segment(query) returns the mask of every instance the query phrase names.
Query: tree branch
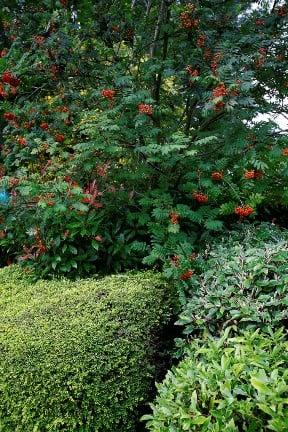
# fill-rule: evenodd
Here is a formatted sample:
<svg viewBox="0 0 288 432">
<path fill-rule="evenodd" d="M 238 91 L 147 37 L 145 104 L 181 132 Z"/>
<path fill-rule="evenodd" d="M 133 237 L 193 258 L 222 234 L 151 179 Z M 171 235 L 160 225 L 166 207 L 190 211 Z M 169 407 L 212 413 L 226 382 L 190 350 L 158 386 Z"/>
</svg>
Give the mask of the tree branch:
<svg viewBox="0 0 288 432">
<path fill-rule="evenodd" d="M 153 41 L 150 48 L 150 55 L 153 59 L 154 55 L 155 57 L 157 45 L 157 41 L 159 37 L 160 32 L 162 23 L 164 19 L 165 10 L 166 8 L 166 4 L 165 0 L 162 0 L 161 2 L 160 9 L 156 26 L 155 28 Z"/>
<path fill-rule="evenodd" d="M 278 3 L 278 0 L 274 0 L 274 2 L 273 6 L 271 10 L 271 13 L 273 13 Z"/>
</svg>

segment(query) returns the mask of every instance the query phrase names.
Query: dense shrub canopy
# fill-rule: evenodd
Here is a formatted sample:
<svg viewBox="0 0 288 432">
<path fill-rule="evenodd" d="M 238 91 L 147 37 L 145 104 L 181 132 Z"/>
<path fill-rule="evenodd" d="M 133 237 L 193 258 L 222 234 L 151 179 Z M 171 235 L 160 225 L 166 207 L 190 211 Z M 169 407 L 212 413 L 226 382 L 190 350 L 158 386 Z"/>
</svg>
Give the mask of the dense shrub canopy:
<svg viewBox="0 0 288 432">
<path fill-rule="evenodd" d="M 269 216 L 278 207 L 278 215 L 287 206 L 288 139 L 272 121 L 254 122 L 257 114 L 286 112 L 287 88 L 287 8 L 282 1 L 271 2 L 261 1 L 255 10 L 253 1 L 213 0 L 189 2 L 168 0 L 72 1 L 4 1 L 0 9 L 0 70 L 1 192 L 0 239 L 4 261 L 14 259 L 33 266 L 41 275 L 64 274 L 72 276 L 103 270 L 109 271 L 141 265 L 142 259 L 147 264 L 159 263 L 174 253 L 179 244 L 192 248 L 204 231 L 208 236 L 222 229 L 224 223 L 239 219 Z"/>
<path fill-rule="evenodd" d="M 287 405 L 288 373 L 288 344 L 284 337 L 284 332 L 279 330 L 275 333 L 262 335 L 259 331 L 253 332 L 245 332 L 236 338 L 227 338 L 228 332 L 222 335 L 221 340 L 194 340 L 188 355 L 178 366 L 168 373 L 163 383 L 159 387 L 159 393 L 153 407 L 153 415 L 144 416 L 148 420 L 148 430 L 158 432 L 180 432 L 185 431 L 210 432 L 266 432 L 270 431 L 281 432 L 287 431 L 288 427 Z"/>
<path fill-rule="evenodd" d="M 201 263 L 199 273 L 194 275 L 189 281 L 187 301 L 181 313 L 178 323 L 184 326 L 184 333 L 190 337 L 199 336 L 208 331 L 216 337 L 226 326 L 232 326 L 235 332 L 242 328 L 261 328 L 266 331 L 268 327 L 276 328 L 287 324 L 288 316 L 288 232 L 269 224 L 262 224 L 255 227 L 251 225 L 230 233 L 223 240 L 214 244 L 198 258 Z"/>
<path fill-rule="evenodd" d="M 171 316 L 172 293 L 159 276 L 151 273 L 119 275 L 97 280 L 91 279 L 73 283 L 64 280 L 32 283 L 13 266 L 0 271 L 0 430 L 4 432 L 71 431 L 127 432 L 134 431 L 135 422 L 139 416 L 139 408 L 150 396 L 161 348 L 158 338 L 161 331 Z"/>
</svg>

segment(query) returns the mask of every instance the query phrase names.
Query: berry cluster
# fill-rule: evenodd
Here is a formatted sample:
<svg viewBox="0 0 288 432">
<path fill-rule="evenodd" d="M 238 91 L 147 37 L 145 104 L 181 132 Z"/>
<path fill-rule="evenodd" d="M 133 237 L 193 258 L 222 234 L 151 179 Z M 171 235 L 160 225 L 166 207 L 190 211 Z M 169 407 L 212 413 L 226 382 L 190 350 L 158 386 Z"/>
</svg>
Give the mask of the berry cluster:
<svg viewBox="0 0 288 432">
<path fill-rule="evenodd" d="M 45 42 L 46 38 L 44 36 L 38 35 L 34 37 L 34 41 L 39 45 L 41 45 Z"/>
<path fill-rule="evenodd" d="M 187 9 L 186 11 L 181 13 L 180 15 L 180 19 L 182 28 L 187 29 L 191 29 L 195 28 L 199 26 L 200 20 L 198 19 L 193 18 L 191 14 L 194 12 L 195 8 L 195 6 L 191 4 L 189 4 L 188 6 L 187 4 Z"/>
<path fill-rule="evenodd" d="M 213 55 L 212 61 L 210 66 L 214 74 L 216 75 L 217 70 L 218 66 L 218 63 L 221 61 L 222 57 L 222 53 L 220 52 L 218 52 Z M 206 55 L 208 60 L 209 59 L 212 57 L 212 53 L 211 50 L 208 49 L 205 55 Z"/>
<path fill-rule="evenodd" d="M 212 172 L 211 176 L 212 180 L 216 181 L 220 181 L 224 179 L 223 178 L 224 176 L 222 172 L 216 171 L 214 172 Z"/>
<path fill-rule="evenodd" d="M 180 218 L 179 214 L 175 213 L 176 212 L 171 212 L 170 215 L 170 219 L 171 223 L 175 225 L 178 224 L 179 224 L 179 216 Z"/>
<path fill-rule="evenodd" d="M 217 113 L 218 112 L 222 110 L 225 106 L 225 102 L 221 101 L 219 101 L 215 104 L 214 109 Z"/>
<path fill-rule="evenodd" d="M 17 117 L 14 113 L 10 112 L 5 112 L 3 115 L 4 119 L 8 121 L 14 121 L 18 118 Z"/>
<path fill-rule="evenodd" d="M 172 256 L 170 261 L 173 266 L 177 267 L 179 266 L 180 258 L 178 255 L 174 255 Z"/>
<path fill-rule="evenodd" d="M 0 95 L 3 99 L 8 97 L 9 94 L 14 95 L 18 94 L 17 93 L 18 88 L 21 82 L 18 78 L 9 71 L 7 71 L 2 74 L 1 79 L 2 83 L 0 83 Z M 9 87 L 6 86 L 8 85 Z"/>
<path fill-rule="evenodd" d="M 212 93 L 214 98 L 226 96 L 228 93 L 224 83 L 220 83 L 217 87 L 214 88 Z"/>
<path fill-rule="evenodd" d="M 142 103 L 138 105 L 138 109 L 139 113 L 145 114 L 151 116 L 153 113 L 153 109 L 152 105 Z"/>
<path fill-rule="evenodd" d="M 17 140 L 18 144 L 23 147 L 25 147 L 27 144 L 27 140 L 23 137 L 19 137 Z"/>
<path fill-rule="evenodd" d="M 0 84 L 0 97 L 4 99 L 4 97 L 5 99 L 8 95 L 3 86 Z"/>
<path fill-rule="evenodd" d="M 3 83 L 11 85 L 13 87 L 17 87 L 19 86 L 21 81 L 14 75 L 9 71 L 7 71 L 3 73 L 1 79 Z"/>
<path fill-rule="evenodd" d="M 208 196 L 205 194 L 201 192 L 193 192 L 192 197 L 193 195 L 194 200 L 195 200 L 200 203 L 204 203 L 208 202 Z"/>
<path fill-rule="evenodd" d="M 196 46 L 199 48 L 203 48 L 205 46 L 206 36 L 202 34 L 202 35 L 199 36 L 196 41 Z"/>
<path fill-rule="evenodd" d="M 280 17 L 285 17 L 287 14 L 287 10 L 286 6 L 282 6 L 280 7 L 279 7 L 277 11 L 277 15 Z"/>
<path fill-rule="evenodd" d="M 265 64 L 267 53 L 267 48 L 263 47 L 260 47 L 258 51 L 260 55 L 256 58 L 255 63 L 256 68 L 260 68 L 261 67 Z"/>
<path fill-rule="evenodd" d="M 194 70 L 193 68 L 190 64 L 189 66 L 187 66 L 186 70 L 189 75 L 193 77 L 198 77 L 200 75 L 200 71 L 197 69 L 195 68 Z"/>
<path fill-rule="evenodd" d="M 180 276 L 180 279 L 183 281 L 189 280 L 194 274 L 194 271 L 191 269 L 189 269 Z"/>
<path fill-rule="evenodd" d="M 114 99 L 116 92 L 115 90 L 111 89 L 103 89 L 101 92 L 101 94 L 103 97 L 112 101 Z"/>
<path fill-rule="evenodd" d="M 51 76 L 52 74 L 52 79 L 56 80 L 58 77 L 58 75 L 60 71 L 60 67 L 58 65 L 54 64 L 50 67 Z"/>
<path fill-rule="evenodd" d="M 63 143 L 65 139 L 65 136 L 63 134 L 59 134 L 59 133 L 55 135 L 55 140 L 56 142 Z"/>
<path fill-rule="evenodd" d="M 211 60 L 212 56 L 212 52 L 210 48 L 206 47 L 208 48 L 205 48 L 204 53 L 204 58 L 207 62 Z"/>
<path fill-rule="evenodd" d="M 241 207 L 236 207 L 234 211 L 236 215 L 237 215 L 241 217 L 246 217 L 250 215 L 254 212 L 254 209 L 250 206 L 243 206 Z"/>
<path fill-rule="evenodd" d="M 263 175 L 264 174 L 260 171 L 254 170 L 247 170 L 246 172 L 245 170 L 244 177 L 246 179 L 258 179 L 262 177 Z"/>
<path fill-rule="evenodd" d="M 40 124 L 40 128 L 43 130 L 47 131 L 49 128 L 49 124 L 47 122 L 43 122 Z"/>
</svg>

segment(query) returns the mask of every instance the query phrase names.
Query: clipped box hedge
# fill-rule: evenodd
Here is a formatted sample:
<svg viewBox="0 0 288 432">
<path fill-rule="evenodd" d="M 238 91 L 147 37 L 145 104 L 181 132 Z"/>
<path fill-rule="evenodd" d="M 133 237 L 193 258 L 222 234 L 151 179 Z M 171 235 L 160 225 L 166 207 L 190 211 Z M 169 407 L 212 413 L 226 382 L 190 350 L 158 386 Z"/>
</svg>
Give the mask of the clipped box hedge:
<svg viewBox="0 0 288 432">
<path fill-rule="evenodd" d="M 171 317 L 173 295 L 160 276 L 149 272 L 113 276 L 98 280 L 92 279 L 75 282 L 67 281 L 39 281 L 34 283 L 24 276 L 16 266 L 0 270 L 0 431 L 7 432 L 67 431 L 90 432 L 132 432 L 139 417 L 139 408 L 149 397 L 155 376 L 155 355 L 159 348 L 157 336 Z"/>
</svg>

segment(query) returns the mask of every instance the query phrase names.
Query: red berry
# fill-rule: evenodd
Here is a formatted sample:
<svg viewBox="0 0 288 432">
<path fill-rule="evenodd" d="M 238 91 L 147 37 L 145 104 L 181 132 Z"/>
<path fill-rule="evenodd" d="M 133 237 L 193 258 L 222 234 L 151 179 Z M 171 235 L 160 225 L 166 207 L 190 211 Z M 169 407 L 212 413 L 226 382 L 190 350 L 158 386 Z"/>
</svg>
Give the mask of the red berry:
<svg viewBox="0 0 288 432">
<path fill-rule="evenodd" d="M 47 251 L 45 250 L 47 250 L 45 245 L 40 241 L 39 246 L 38 244 L 38 249 L 39 253 L 43 253 Z"/>
<path fill-rule="evenodd" d="M 38 35 L 34 37 L 34 40 L 37 44 L 42 45 L 45 41 L 45 37 L 40 35 Z"/>
<path fill-rule="evenodd" d="M 62 106 L 57 109 L 61 112 L 67 113 L 70 112 L 69 108 L 66 106 Z"/>
<path fill-rule="evenodd" d="M 287 10 L 286 6 L 282 6 L 278 8 L 277 13 L 279 17 L 285 17 L 287 14 Z"/>
<path fill-rule="evenodd" d="M 254 179 L 255 177 L 255 170 L 248 170 L 246 171 L 245 171 L 244 175 L 245 179 Z"/>
<path fill-rule="evenodd" d="M 212 93 L 214 98 L 225 96 L 227 95 L 227 90 L 224 83 L 222 83 L 216 87 L 217 88 L 213 89 L 213 91 Z"/>
<path fill-rule="evenodd" d="M 13 87 L 17 87 L 19 86 L 21 82 L 20 79 L 19 79 L 14 76 L 12 76 L 10 80 L 10 85 Z"/>
<path fill-rule="evenodd" d="M 236 207 L 234 210 L 235 214 L 241 217 L 246 217 L 253 213 L 254 211 L 254 209 L 250 206 L 244 206 L 240 207 Z"/>
<path fill-rule="evenodd" d="M 194 271 L 191 269 L 189 269 L 180 276 L 180 279 L 183 281 L 189 280 L 194 274 Z"/>
<path fill-rule="evenodd" d="M 8 84 L 9 84 L 14 87 L 18 87 L 20 84 L 20 80 L 13 75 L 10 71 L 7 71 L 3 73 L 1 78 L 3 83 Z"/>
<path fill-rule="evenodd" d="M 11 112 L 7 112 L 3 114 L 4 119 L 8 121 L 15 121 L 17 118 L 17 116 Z"/>
<path fill-rule="evenodd" d="M 210 48 L 206 48 L 204 52 L 204 59 L 207 61 L 211 59 L 212 57 L 212 52 Z"/>
<path fill-rule="evenodd" d="M 29 122 L 25 122 L 23 126 L 24 128 L 28 130 L 32 128 L 34 124 L 34 121 L 27 121 Z"/>
<path fill-rule="evenodd" d="M 5 71 L 2 75 L 1 79 L 3 83 L 8 84 L 10 84 L 10 79 L 12 75 L 13 74 L 9 71 Z"/>
<path fill-rule="evenodd" d="M 246 172 L 245 170 L 244 177 L 246 179 L 258 179 L 262 177 L 263 175 L 264 174 L 260 171 L 252 170 L 247 170 Z"/>
<path fill-rule="evenodd" d="M 186 69 L 187 73 L 193 77 L 198 77 L 200 75 L 200 71 L 197 69 L 193 69 L 193 67 L 189 65 Z"/>
<path fill-rule="evenodd" d="M 151 116 L 153 113 L 153 109 L 152 105 L 142 103 L 138 105 L 138 109 L 139 113 L 145 114 L 149 116 Z"/>
<path fill-rule="evenodd" d="M 176 267 L 180 266 L 179 265 L 180 257 L 177 255 L 175 255 L 171 257 L 171 264 Z"/>
<path fill-rule="evenodd" d="M 180 218 L 179 214 L 175 213 L 176 212 L 171 212 L 170 215 L 170 219 L 171 223 L 175 225 L 179 223 L 179 216 Z"/>
<path fill-rule="evenodd" d="M 110 99 L 108 100 L 113 100 L 115 96 L 116 92 L 115 90 L 109 89 L 104 89 L 101 91 L 101 95 L 105 98 Z"/>
<path fill-rule="evenodd" d="M 40 128 L 43 130 L 46 130 L 46 132 L 49 128 L 49 124 L 47 122 L 43 122 L 40 124 Z"/>
<path fill-rule="evenodd" d="M 222 110 L 225 106 L 225 102 L 221 101 L 219 101 L 215 104 L 214 109 L 216 112 L 217 112 Z"/>
<path fill-rule="evenodd" d="M 59 66 L 55 64 L 51 66 L 50 69 L 51 73 L 55 79 L 58 74 L 60 70 Z"/>
<path fill-rule="evenodd" d="M 19 137 L 17 140 L 18 144 L 23 147 L 25 147 L 27 144 L 27 140 L 23 137 Z"/>
<path fill-rule="evenodd" d="M 194 19 L 192 18 L 190 13 L 188 12 L 182 12 L 180 15 L 180 19 L 182 28 L 187 29 L 192 29 L 198 27 L 200 23 L 200 20 L 198 19 Z"/>
<path fill-rule="evenodd" d="M 212 180 L 216 181 L 220 181 L 224 179 L 223 178 L 224 176 L 222 172 L 214 171 L 216 172 L 212 172 L 211 176 Z"/>
<path fill-rule="evenodd" d="M 64 142 L 65 138 L 66 137 L 62 134 L 56 134 L 55 138 L 55 142 L 56 141 L 60 143 Z"/>
<path fill-rule="evenodd" d="M 1 83 L 0 86 L 0 97 L 2 98 L 6 98 L 7 96 L 7 94 L 3 86 L 2 85 Z"/>
<path fill-rule="evenodd" d="M 208 202 L 208 196 L 205 194 L 201 192 L 193 192 L 193 194 L 192 195 L 195 200 L 200 203 L 204 203 Z"/>
<path fill-rule="evenodd" d="M 200 48 L 204 47 L 205 45 L 206 36 L 204 35 L 200 35 L 197 40 L 196 43 L 196 45 Z"/>
</svg>

